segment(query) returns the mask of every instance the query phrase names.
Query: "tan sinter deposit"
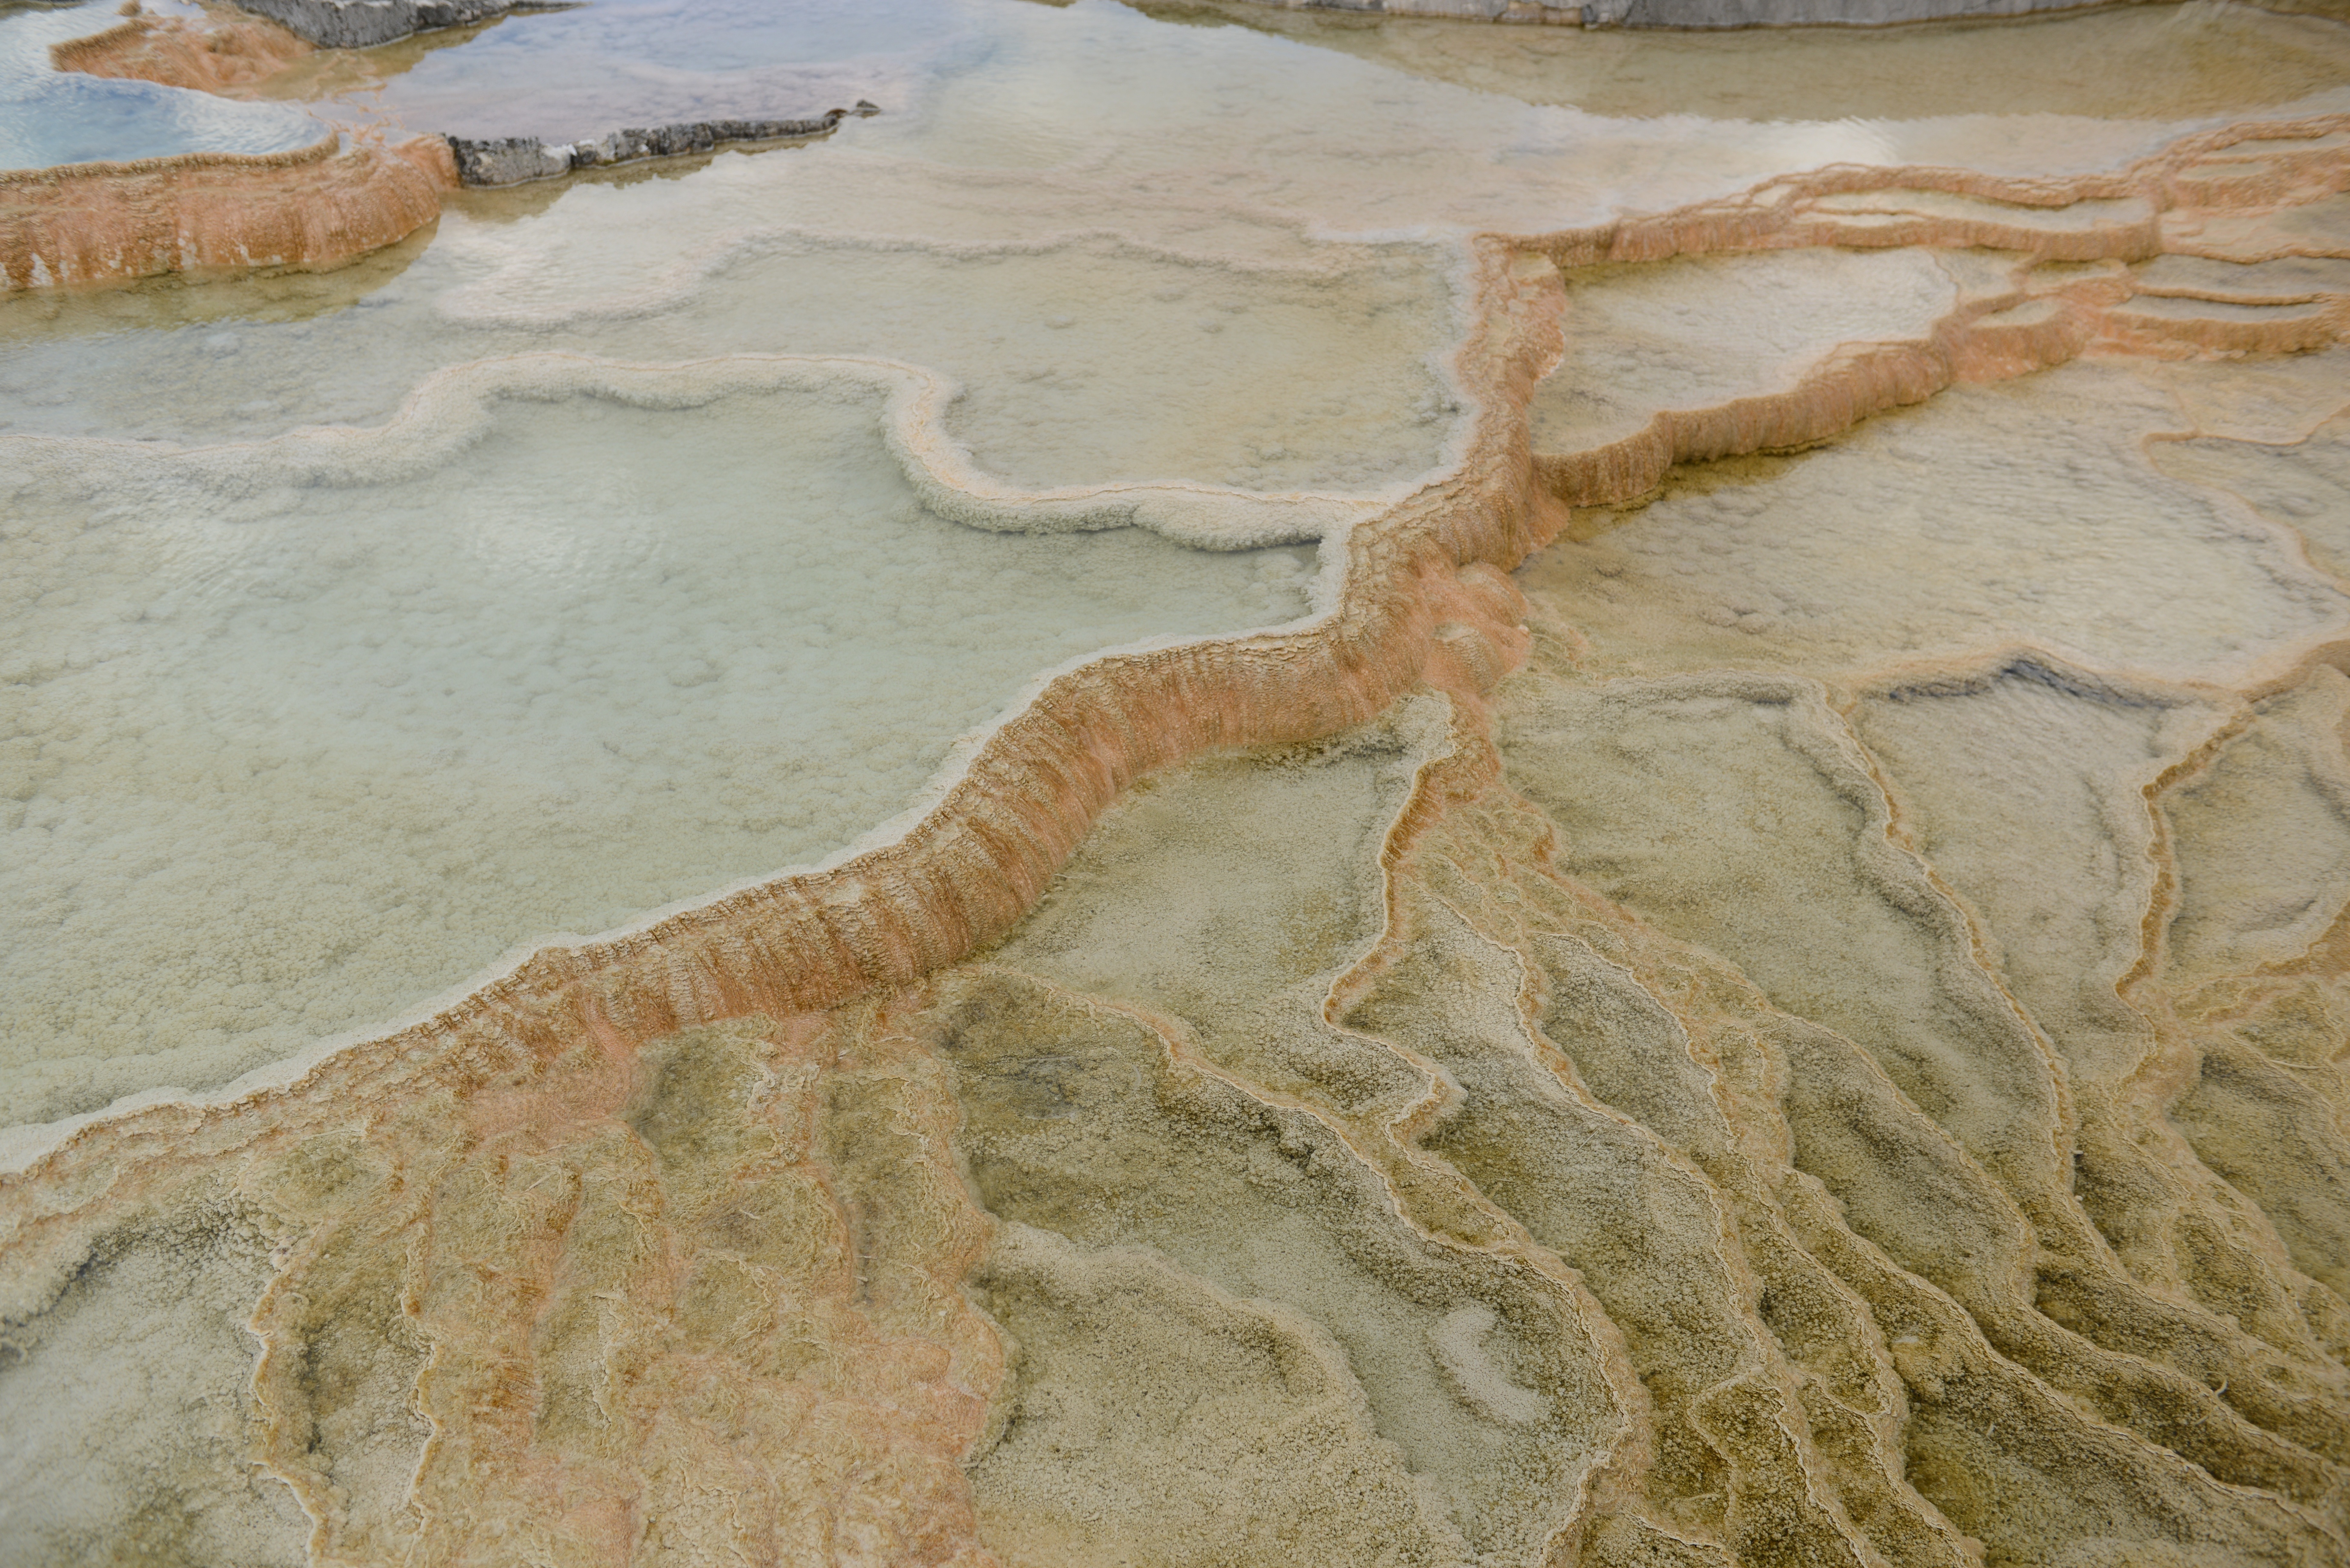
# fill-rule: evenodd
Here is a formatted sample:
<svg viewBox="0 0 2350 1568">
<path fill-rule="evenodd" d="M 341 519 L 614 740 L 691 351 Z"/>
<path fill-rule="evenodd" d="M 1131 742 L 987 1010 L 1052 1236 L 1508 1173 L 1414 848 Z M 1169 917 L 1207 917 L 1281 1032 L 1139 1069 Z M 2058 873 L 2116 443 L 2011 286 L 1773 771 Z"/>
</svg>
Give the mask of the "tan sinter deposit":
<svg viewBox="0 0 2350 1568">
<path fill-rule="evenodd" d="M 962 776 L 900 841 L 587 945 L 547 950 L 442 1014 L 224 1103 L 163 1102 L 36 1136 L 0 1186 L 0 1371 L 16 1403 L 5 1464 L 17 1560 L 468 1563 L 2330 1564 L 2350 1560 L 2350 614 L 2345 614 L 2350 130 L 2338 117 L 2201 133 L 2122 172 L 2055 181 L 1842 166 L 1596 230 L 1480 238 L 1459 377 L 1479 409 L 1462 466 L 1343 533 L 1343 595 L 1305 628 L 1107 655 L 1058 677 L 978 745 Z M 2019 452 L 2073 476 L 2064 507 L 2039 505 Z"/>
</svg>

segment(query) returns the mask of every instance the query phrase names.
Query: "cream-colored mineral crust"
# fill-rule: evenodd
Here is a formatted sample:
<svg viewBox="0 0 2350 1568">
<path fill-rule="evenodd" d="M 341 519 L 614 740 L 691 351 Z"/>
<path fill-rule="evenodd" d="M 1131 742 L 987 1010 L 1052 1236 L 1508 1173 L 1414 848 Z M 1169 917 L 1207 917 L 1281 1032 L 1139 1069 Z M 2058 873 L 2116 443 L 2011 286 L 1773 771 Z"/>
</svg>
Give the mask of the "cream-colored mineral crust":
<svg viewBox="0 0 2350 1568">
<path fill-rule="evenodd" d="M 1657 211 L 1451 236 L 1457 332 L 1410 401 L 1365 394 L 1409 454 L 1352 461 L 1339 400 L 1231 465 L 1202 462 L 1276 400 L 1191 375 L 1153 430 L 1140 393 L 1083 435 L 1084 399 L 1119 388 L 1116 336 L 1068 341 L 1058 424 L 913 355 L 756 343 L 659 359 L 515 338 L 422 369 L 398 410 L 245 441 L 5 435 L 9 543 L 75 565 L 13 611 L 65 652 L 15 681 L 8 830 L 120 849 L 8 869 L 37 1003 L 8 1029 L 10 1086 L 45 1098 L 0 1148 L 0 1563 L 1222 1565 L 2324 1566 L 2350 1556 L 2350 557 L 2340 116 L 2204 128 L 2100 173 L 1834 165 Z M 434 308 L 482 333 L 627 333 L 660 312 L 709 338 L 768 255 L 869 254 L 903 278 L 975 276 L 966 317 L 1101 268 L 1145 306 L 1241 304 L 1357 369 L 1412 363 L 1427 258 L 1178 190 L 1155 235 L 1005 234 L 1099 172 L 1063 161 L 958 207 L 937 171 L 889 174 L 856 234 L 713 213 L 697 201 L 888 170 L 845 155 L 800 173 L 575 192 L 546 223 L 480 224 Z M 528 662 L 449 639 L 397 650 L 378 692 L 306 714 L 224 682 L 234 652 L 421 635 L 378 591 L 481 592 L 500 550 L 624 586 L 499 621 L 565 628 L 629 597 L 653 628 L 626 661 L 593 637 Z M 392 856 L 362 813 L 334 833 L 334 789 L 400 794 L 409 854 L 497 864 L 473 898 L 334 900 Z M 235 806 L 308 845 L 304 876 L 225 867 L 201 890 L 150 882 Z M 442 725 L 453 736 L 433 778 L 342 777 L 330 726 Z M 206 560 L 168 637 L 148 634 L 103 586 L 138 551 Z M 157 841 L 59 809 L 37 786 L 80 768 L 137 778 Z M 666 557 L 604 494 L 625 481 L 712 529 Z M 380 1020 L 561 917 L 585 926 L 392 1026 Z M 408 542 L 384 571 L 332 575 L 328 545 L 352 518 Z M 318 961 L 226 982 L 217 955 L 266 929 Z M 566 747 L 624 698 L 649 713 L 640 755 Z M 143 1006 L 145 1036 L 80 1054 L 24 1044 L 62 1012 L 98 1039 Z M 279 754 L 327 804 L 208 767 Z M 276 1029 L 244 1060 L 197 1033 L 234 1011 Z M 823 618 L 881 603 L 906 614 L 865 642 Z M 602 220 L 674 212 L 669 253 Z M 838 707 L 743 708 L 795 679 Z M 551 257 L 621 258 L 567 295 Z M 818 621 L 809 662 L 757 662 Z M 889 237 L 939 201 L 931 248 Z"/>
</svg>

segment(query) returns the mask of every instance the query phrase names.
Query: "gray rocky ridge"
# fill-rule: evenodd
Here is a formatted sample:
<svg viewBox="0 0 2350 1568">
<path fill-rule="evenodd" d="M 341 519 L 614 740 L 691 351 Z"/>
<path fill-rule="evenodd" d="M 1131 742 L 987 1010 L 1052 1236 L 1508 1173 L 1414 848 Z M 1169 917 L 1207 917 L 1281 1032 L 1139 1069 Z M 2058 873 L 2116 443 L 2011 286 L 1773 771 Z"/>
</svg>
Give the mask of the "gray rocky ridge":
<svg viewBox="0 0 2350 1568">
<path fill-rule="evenodd" d="M 1761 26 L 1867 26 L 1969 17 L 2009 16 L 2081 9 L 2118 0 L 1596 0 L 1579 5 L 1553 0 L 1252 0 L 1281 8 L 1591 26 L 1717 29 Z M 512 12 L 566 8 L 561 0 L 235 0 L 243 8 L 271 18 L 321 47 L 368 47 L 432 29 L 466 25 Z"/>
<path fill-rule="evenodd" d="M 1711 29 L 1801 26 L 1869 26 L 1971 17 L 2002 17 L 2085 9 L 2119 0 L 1596 0 L 1580 5 L 1555 0 L 1251 0 L 1280 8 L 1606 27 Z"/>
<path fill-rule="evenodd" d="M 560 1 L 535 0 L 237 0 L 242 8 L 274 20 L 315 45 L 327 47 L 367 47 L 400 39 L 419 32 L 466 25 L 513 12 L 567 8 Z"/>
<path fill-rule="evenodd" d="M 1592 0 L 1585 5 L 1558 0 L 1250 0 L 1278 8 L 1603 27 L 1720 29 L 1769 26 L 1871 26 L 1973 17 L 2004 17 L 2085 9 L 2122 0 Z M 235 0 L 244 8 L 278 22 L 316 45 L 336 47 L 367 47 L 436 28 L 466 25 L 513 12 L 567 8 L 566 0 Z"/>
<path fill-rule="evenodd" d="M 529 137 L 483 139 L 447 136 L 462 182 L 472 186 L 504 186 L 562 175 L 580 170 L 646 159 L 708 152 L 722 144 L 804 139 L 825 135 L 851 114 L 862 117 L 879 113 L 878 106 L 861 99 L 853 109 L 833 109 L 815 118 L 779 119 L 730 119 L 676 123 L 650 128 L 626 128 L 598 138 L 553 144 Z"/>
</svg>

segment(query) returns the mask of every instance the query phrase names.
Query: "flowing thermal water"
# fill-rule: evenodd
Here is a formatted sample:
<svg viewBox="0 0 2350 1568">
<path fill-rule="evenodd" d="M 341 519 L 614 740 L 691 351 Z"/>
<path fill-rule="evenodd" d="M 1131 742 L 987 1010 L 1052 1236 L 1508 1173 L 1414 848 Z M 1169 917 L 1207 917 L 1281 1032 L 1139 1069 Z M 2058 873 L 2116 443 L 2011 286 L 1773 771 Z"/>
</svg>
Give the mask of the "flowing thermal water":
<svg viewBox="0 0 2350 1568">
<path fill-rule="evenodd" d="M 437 225 L 340 270 L 18 293 L 0 316 L 0 1563 L 1201 1564 L 2332 1564 L 2350 1551 L 2350 23 L 2207 4 L 1862 35 L 1625 36 L 1197 5 L 901 0 L 870 7 L 616 0 L 351 54 L 261 44 L 214 96 L 88 77 L 229 117 L 129 155 L 275 151 L 221 139 L 304 103 L 301 129 L 592 138 L 626 124 L 881 105 L 817 143 L 446 196 Z M 75 37 L 104 16 L 0 17 Z M 35 124 L 3 78 L 0 136 Z"/>
</svg>

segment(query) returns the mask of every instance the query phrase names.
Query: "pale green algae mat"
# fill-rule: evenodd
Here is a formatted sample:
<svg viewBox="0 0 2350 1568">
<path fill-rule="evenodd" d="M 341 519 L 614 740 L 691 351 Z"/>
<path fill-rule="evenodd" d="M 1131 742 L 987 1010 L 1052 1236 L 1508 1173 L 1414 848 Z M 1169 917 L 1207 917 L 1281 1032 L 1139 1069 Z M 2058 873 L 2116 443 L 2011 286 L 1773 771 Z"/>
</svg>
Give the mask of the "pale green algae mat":
<svg viewBox="0 0 2350 1568">
<path fill-rule="evenodd" d="M 2350 1561 L 2350 24 L 2209 4 L 1860 35 L 1630 36 L 1099 0 L 735 6 L 616 1 L 302 66 L 265 89 L 339 122 L 559 139 L 643 120 L 880 104 L 819 143 L 452 198 L 437 229 L 339 271 L 13 296 L 0 307 L 0 1563 L 809 1564 L 2335 1564 Z M 109 18 L 38 12 L 61 38 Z"/>
</svg>

